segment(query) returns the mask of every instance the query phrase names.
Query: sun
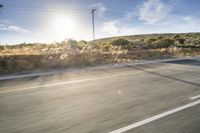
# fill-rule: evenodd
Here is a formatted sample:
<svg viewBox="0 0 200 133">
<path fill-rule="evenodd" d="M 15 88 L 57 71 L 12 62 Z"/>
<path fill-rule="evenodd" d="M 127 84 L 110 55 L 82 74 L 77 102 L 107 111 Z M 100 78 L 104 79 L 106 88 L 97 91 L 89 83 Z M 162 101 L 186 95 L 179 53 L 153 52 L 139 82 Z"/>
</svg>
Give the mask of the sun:
<svg viewBox="0 0 200 133">
<path fill-rule="evenodd" d="M 66 34 L 73 33 L 75 30 L 75 22 L 71 17 L 67 16 L 60 16 L 56 18 L 55 17 L 54 24 L 54 29 L 56 33 Z"/>
</svg>

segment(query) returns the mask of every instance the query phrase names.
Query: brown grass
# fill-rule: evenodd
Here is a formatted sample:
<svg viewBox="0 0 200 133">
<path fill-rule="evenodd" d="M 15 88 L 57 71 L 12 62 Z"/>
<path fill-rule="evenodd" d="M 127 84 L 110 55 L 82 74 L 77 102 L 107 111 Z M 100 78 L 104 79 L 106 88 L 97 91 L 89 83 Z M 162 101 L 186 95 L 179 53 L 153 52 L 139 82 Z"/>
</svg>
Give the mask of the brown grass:
<svg viewBox="0 0 200 133">
<path fill-rule="evenodd" d="M 146 59 L 165 58 L 174 57 L 189 56 L 193 56 L 200 55 L 200 49 L 194 49 L 196 50 L 188 49 L 179 49 L 173 48 L 175 49 L 160 49 L 156 50 L 138 51 L 114 50 L 109 52 L 107 51 L 76 51 L 63 53 L 51 54 L 53 53 L 47 54 L 40 54 L 36 53 L 26 54 L 9 54 L 1 55 L 0 58 L 0 73 L 3 74 L 13 73 L 27 71 L 41 71 L 51 69 L 59 68 L 59 69 L 63 68 L 76 67 L 91 66 L 101 64 L 113 63 L 132 62 L 138 60 Z"/>
<path fill-rule="evenodd" d="M 117 42 L 115 40 L 115 45 L 112 45 L 113 38 L 110 40 L 103 40 L 102 42 L 99 40 L 94 44 L 90 42 L 77 42 L 72 40 L 70 43 L 65 41 L 61 43 L 49 44 L 24 44 L 12 46 L 0 46 L 0 75 L 6 74 L 10 74 L 23 72 L 27 72 L 44 71 L 54 69 L 59 69 L 73 67 L 93 66 L 95 65 L 113 63 L 132 62 L 137 60 L 163 58 L 179 57 L 188 56 L 195 56 L 200 55 L 200 48 L 195 44 L 195 48 L 178 48 L 174 45 L 181 45 L 176 41 L 167 48 L 156 48 L 152 41 L 157 40 L 155 39 L 144 39 L 139 36 L 140 38 L 136 36 L 135 40 L 130 40 L 132 37 L 128 37 L 129 42 L 121 40 Z M 171 42 L 167 41 L 169 42 L 165 42 L 160 46 L 164 47 L 168 46 Z M 125 42 L 127 45 L 120 44 Z M 160 36 L 156 39 L 158 40 Z M 175 36 L 173 35 L 171 38 Z M 140 41 L 137 40 L 140 39 Z"/>
</svg>

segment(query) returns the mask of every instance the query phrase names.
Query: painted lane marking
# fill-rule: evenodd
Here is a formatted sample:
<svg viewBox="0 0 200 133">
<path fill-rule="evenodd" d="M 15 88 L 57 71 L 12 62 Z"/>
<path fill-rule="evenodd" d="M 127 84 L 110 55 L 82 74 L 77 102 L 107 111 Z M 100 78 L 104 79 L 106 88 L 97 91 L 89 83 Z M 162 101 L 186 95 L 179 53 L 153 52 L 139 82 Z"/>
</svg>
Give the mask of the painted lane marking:
<svg viewBox="0 0 200 133">
<path fill-rule="evenodd" d="M 146 119 L 132 124 L 122 128 L 115 130 L 109 133 L 122 133 L 126 131 L 130 130 L 143 125 L 154 121 L 169 115 L 175 113 L 186 109 L 196 105 L 200 104 L 200 100 L 193 102 L 179 107 L 172 110 L 170 110 L 168 111 L 157 115 Z"/>
<path fill-rule="evenodd" d="M 25 88 L 13 89 L 0 91 L 0 94 L 8 93 L 13 92 L 28 90 L 40 88 L 42 88 L 54 86 L 66 84 L 70 84 L 79 82 L 90 81 L 102 79 L 111 78 L 123 76 L 126 76 L 136 74 L 136 72 L 132 73 L 124 74 L 121 74 L 109 76 L 100 77 L 96 78 L 91 78 L 85 79 L 75 80 L 63 82 L 53 83 L 42 85 L 29 87 Z"/>
<path fill-rule="evenodd" d="M 195 100 L 200 98 L 200 95 L 196 95 L 198 96 L 191 97 L 190 100 Z"/>
</svg>

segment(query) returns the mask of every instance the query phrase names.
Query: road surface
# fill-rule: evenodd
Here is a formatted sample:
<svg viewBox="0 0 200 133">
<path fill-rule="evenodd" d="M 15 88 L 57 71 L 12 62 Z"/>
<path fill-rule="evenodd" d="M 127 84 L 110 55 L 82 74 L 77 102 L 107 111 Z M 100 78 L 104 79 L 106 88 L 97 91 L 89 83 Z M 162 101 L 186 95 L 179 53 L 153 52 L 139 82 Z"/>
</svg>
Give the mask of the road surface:
<svg viewBox="0 0 200 133">
<path fill-rule="evenodd" d="M 123 67 L 92 70 L 84 70 L 68 72 L 49 76 L 41 76 L 18 79 L 0 81 L 0 133 L 104 133 L 108 132 L 115 133 L 123 132 L 132 133 L 200 133 L 200 59 L 187 59 L 185 60 L 173 61 L 144 65 L 133 66 L 129 65 Z"/>
</svg>

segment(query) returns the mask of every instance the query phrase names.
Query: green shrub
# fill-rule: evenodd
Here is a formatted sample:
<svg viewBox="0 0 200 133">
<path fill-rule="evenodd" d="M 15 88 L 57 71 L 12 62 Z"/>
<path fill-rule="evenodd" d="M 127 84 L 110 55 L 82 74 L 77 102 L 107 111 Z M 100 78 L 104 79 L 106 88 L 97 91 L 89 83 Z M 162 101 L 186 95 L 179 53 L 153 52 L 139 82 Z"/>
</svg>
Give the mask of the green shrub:
<svg viewBox="0 0 200 133">
<path fill-rule="evenodd" d="M 76 48 L 77 46 L 77 41 L 75 40 L 70 39 L 67 41 L 67 45 L 72 48 Z"/>
<path fill-rule="evenodd" d="M 88 47 L 88 45 L 87 41 L 82 40 L 78 42 L 76 48 L 76 49 L 80 50 L 84 49 Z"/>
<path fill-rule="evenodd" d="M 165 38 L 163 36 L 159 36 L 158 39 L 161 40 Z"/>
<path fill-rule="evenodd" d="M 185 40 L 184 38 L 177 38 L 177 40 L 179 43 L 180 44 L 184 44 Z"/>
<path fill-rule="evenodd" d="M 0 46 L 0 50 L 4 50 L 5 48 L 5 46 Z"/>
<path fill-rule="evenodd" d="M 180 35 L 174 35 L 173 38 L 176 39 L 180 37 Z"/>
<path fill-rule="evenodd" d="M 130 42 L 128 40 L 124 39 L 118 39 L 113 41 L 110 43 L 114 46 L 120 46 L 124 48 L 127 48 L 129 46 Z"/>
<path fill-rule="evenodd" d="M 174 40 L 173 39 L 165 38 L 166 39 L 159 40 L 152 43 L 152 46 L 155 48 L 167 48 L 174 45 Z"/>
<path fill-rule="evenodd" d="M 155 38 L 149 38 L 144 41 L 149 44 L 150 44 L 158 40 Z"/>
<path fill-rule="evenodd" d="M 83 40 L 82 40 L 77 43 L 83 44 L 87 44 L 87 41 Z"/>
</svg>

